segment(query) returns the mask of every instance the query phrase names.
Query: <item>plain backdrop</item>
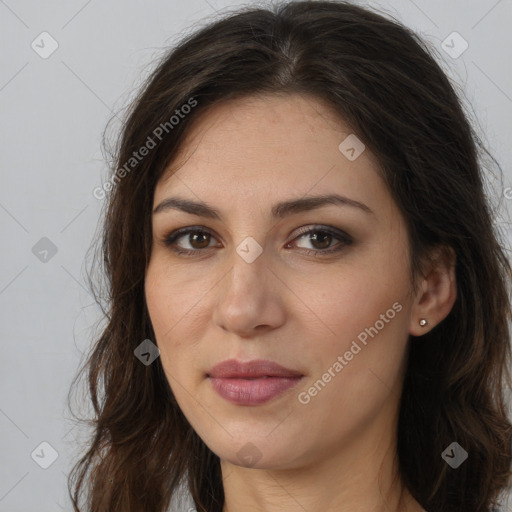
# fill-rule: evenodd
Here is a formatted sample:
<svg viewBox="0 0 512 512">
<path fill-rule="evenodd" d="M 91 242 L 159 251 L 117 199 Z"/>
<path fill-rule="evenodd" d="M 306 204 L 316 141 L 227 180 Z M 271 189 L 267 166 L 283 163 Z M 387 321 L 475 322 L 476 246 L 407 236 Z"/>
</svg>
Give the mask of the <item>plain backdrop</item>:
<svg viewBox="0 0 512 512">
<path fill-rule="evenodd" d="M 107 121 L 128 102 L 163 52 L 191 30 L 243 4 L 226 0 L 148 1 L 124 0 L 46 0 L 0 0 L 1 67 L 0 76 L 1 148 L 0 226 L 2 239 L 0 275 L 1 354 L 0 361 L 0 512 L 72 511 L 66 485 L 66 476 L 79 451 L 80 429 L 73 424 L 66 406 L 69 387 L 84 353 L 91 344 L 94 325 L 100 313 L 87 287 L 84 270 L 85 255 L 96 230 L 102 203 L 91 193 L 106 177 L 106 166 L 102 159 L 101 138 Z M 502 200 L 504 214 L 512 208 L 512 127 L 512 35 L 512 0 L 383 0 L 368 3 L 394 16 L 429 41 L 438 49 L 442 66 L 456 83 L 478 122 L 477 129 L 504 170 L 504 186 L 493 190 L 494 197 Z M 511 245 L 512 233 L 502 217 L 497 220 Z M 444 50 L 443 43 L 448 37 L 455 38 L 451 55 Z"/>
</svg>

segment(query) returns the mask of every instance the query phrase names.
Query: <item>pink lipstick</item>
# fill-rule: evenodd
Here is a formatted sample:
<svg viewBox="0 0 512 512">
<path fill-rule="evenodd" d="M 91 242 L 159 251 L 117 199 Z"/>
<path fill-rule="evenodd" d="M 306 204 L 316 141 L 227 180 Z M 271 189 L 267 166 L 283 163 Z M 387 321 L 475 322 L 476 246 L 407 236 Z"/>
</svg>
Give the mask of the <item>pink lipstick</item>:
<svg viewBox="0 0 512 512">
<path fill-rule="evenodd" d="M 298 383 L 305 376 L 299 372 L 286 368 L 272 361 L 260 359 L 246 362 L 231 359 L 219 363 L 210 370 L 207 375 L 215 391 L 223 398 L 238 405 L 258 405 L 266 402 L 281 394 Z"/>
</svg>

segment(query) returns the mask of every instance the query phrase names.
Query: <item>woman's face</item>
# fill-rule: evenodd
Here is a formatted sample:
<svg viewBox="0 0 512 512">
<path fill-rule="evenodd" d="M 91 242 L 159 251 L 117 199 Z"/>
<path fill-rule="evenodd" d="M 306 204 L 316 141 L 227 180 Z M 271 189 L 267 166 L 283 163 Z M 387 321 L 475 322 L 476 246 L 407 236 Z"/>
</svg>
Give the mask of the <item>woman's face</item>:
<svg viewBox="0 0 512 512">
<path fill-rule="evenodd" d="M 146 277 L 146 299 L 163 367 L 179 406 L 198 435 L 223 460 L 236 465 L 264 468 L 295 468 L 345 452 L 358 439 L 365 439 L 368 451 L 395 428 L 408 338 L 412 328 L 409 248 L 404 221 L 377 171 L 378 161 L 324 104 L 306 96 L 292 95 L 234 100 L 215 107 L 198 120 L 176 160 L 156 187 L 154 199 L 152 255 Z M 217 372 L 212 368 L 227 359 L 242 363 L 261 359 L 276 363 L 290 371 L 278 372 L 271 364 L 254 364 Z M 180 209 L 170 198 L 207 205 L 215 215 L 198 206 L 193 213 Z M 312 202 L 305 199 L 336 195 L 346 199 Z M 193 227 L 195 231 L 172 239 L 169 235 L 180 229 Z"/>
</svg>

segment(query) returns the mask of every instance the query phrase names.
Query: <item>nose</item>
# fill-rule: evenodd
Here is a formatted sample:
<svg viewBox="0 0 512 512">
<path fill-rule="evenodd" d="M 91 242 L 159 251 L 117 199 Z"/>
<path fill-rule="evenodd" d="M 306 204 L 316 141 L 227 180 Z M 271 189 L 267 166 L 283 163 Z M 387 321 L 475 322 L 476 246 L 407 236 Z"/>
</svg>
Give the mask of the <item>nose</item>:
<svg viewBox="0 0 512 512">
<path fill-rule="evenodd" d="M 268 266 L 265 256 L 265 251 L 255 260 L 249 263 L 241 257 L 234 251 L 232 267 L 221 280 L 216 288 L 217 296 L 213 308 L 213 322 L 222 329 L 242 337 L 251 337 L 279 327 L 284 323 L 286 315 L 284 301 L 284 284 Z"/>
</svg>

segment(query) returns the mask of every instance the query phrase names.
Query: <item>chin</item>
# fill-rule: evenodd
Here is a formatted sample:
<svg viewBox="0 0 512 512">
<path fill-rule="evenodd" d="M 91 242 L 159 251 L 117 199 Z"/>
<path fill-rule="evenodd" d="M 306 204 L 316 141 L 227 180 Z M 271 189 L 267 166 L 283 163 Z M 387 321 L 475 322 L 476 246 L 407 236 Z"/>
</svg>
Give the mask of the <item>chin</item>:
<svg viewBox="0 0 512 512">
<path fill-rule="evenodd" d="M 256 469 L 289 469 L 293 468 L 298 454 L 294 452 L 294 443 L 287 444 L 279 440 L 269 441 L 263 433 L 261 437 L 252 437 L 252 441 L 245 438 L 241 440 L 230 439 L 224 443 L 215 443 L 208 444 L 209 448 L 224 462 L 241 467 Z"/>
</svg>

